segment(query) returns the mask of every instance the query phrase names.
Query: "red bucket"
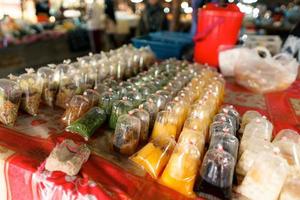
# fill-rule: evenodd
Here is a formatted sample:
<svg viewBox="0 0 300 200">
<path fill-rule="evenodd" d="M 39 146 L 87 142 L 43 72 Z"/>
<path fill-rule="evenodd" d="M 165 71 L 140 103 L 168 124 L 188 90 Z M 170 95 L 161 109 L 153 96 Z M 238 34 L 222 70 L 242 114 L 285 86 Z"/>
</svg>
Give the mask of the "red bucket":
<svg viewBox="0 0 300 200">
<path fill-rule="evenodd" d="M 194 38 L 195 43 L 194 58 L 195 62 L 204 63 L 216 67 L 218 66 L 218 55 L 219 47 L 224 45 L 228 47 L 236 44 L 238 37 L 240 28 L 242 24 L 243 16 L 238 7 L 234 4 L 228 4 L 224 7 L 222 7 L 217 4 L 209 3 L 199 10 L 198 17 L 197 35 Z"/>
</svg>

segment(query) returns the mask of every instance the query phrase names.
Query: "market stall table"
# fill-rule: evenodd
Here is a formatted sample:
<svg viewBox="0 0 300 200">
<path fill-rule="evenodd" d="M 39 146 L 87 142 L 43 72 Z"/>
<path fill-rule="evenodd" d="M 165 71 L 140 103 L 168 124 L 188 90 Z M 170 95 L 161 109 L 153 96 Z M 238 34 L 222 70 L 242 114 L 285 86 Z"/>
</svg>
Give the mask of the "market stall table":
<svg viewBox="0 0 300 200">
<path fill-rule="evenodd" d="M 119 155 L 110 151 L 109 141 L 112 135 L 108 128 L 100 128 L 88 143 L 92 150 L 92 154 L 88 161 L 77 176 L 68 176 L 60 172 L 45 172 L 43 163 L 55 145 L 67 137 L 76 141 L 83 141 L 80 137 L 69 133 L 63 132 L 64 127 L 59 123 L 63 110 L 52 110 L 46 107 L 42 109 L 37 117 L 28 117 L 30 116 L 22 113 L 19 117 L 15 126 L 10 128 L 4 126 L 0 127 L 0 199 L 88 199 L 185 199 L 187 198 L 178 193 L 159 184 L 150 178 L 146 173 L 129 162 L 127 158 Z M 292 86 L 286 91 L 262 95 L 252 93 L 235 84 L 233 79 L 227 79 L 227 88 L 225 102 L 233 105 L 238 109 L 241 114 L 248 110 L 256 110 L 268 117 L 275 126 L 273 134 L 285 128 L 293 129 L 300 132 L 300 80 L 296 80 Z"/>
</svg>

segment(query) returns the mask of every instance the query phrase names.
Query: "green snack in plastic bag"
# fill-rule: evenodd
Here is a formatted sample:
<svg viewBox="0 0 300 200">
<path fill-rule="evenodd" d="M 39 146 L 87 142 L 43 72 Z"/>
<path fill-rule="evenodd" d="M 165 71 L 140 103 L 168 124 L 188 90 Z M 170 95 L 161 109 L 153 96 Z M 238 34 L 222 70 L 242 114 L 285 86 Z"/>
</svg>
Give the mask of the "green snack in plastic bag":
<svg viewBox="0 0 300 200">
<path fill-rule="evenodd" d="M 109 122 L 109 126 L 111 129 L 115 129 L 116 125 L 118 119 L 121 115 L 126 114 L 131 110 L 134 108 L 133 104 L 125 98 L 124 99 L 116 101 L 113 104 L 110 118 Z"/>
<path fill-rule="evenodd" d="M 88 140 L 101 125 L 105 122 L 106 118 L 106 114 L 104 110 L 98 107 L 94 107 L 90 109 L 90 110 L 77 120 L 70 124 L 66 129 L 67 131 L 81 135 L 85 140 Z"/>
</svg>

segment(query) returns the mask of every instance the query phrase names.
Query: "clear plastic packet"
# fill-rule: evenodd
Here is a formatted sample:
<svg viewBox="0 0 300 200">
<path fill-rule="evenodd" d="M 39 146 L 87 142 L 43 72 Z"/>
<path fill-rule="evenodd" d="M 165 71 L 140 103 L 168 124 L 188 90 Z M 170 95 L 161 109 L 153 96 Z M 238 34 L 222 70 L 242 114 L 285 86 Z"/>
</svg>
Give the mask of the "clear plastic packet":
<svg viewBox="0 0 300 200">
<path fill-rule="evenodd" d="M 61 119 L 61 120 L 64 124 L 68 126 L 69 125 L 76 120 L 86 113 L 92 106 L 91 107 L 89 100 L 84 96 L 80 95 L 76 95 L 74 96 L 73 96 L 66 109 Z"/>
<path fill-rule="evenodd" d="M 237 122 L 235 118 L 228 114 L 222 113 L 220 113 L 216 115 L 215 116 L 213 120 L 215 122 L 227 123 L 232 127 L 234 128 L 234 135 L 237 132 L 238 128 L 236 128 L 240 125 L 237 125 Z"/>
<path fill-rule="evenodd" d="M 83 96 L 87 98 L 89 102 L 90 106 L 91 107 L 98 106 L 99 104 L 100 97 L 100 93 L 96 90 L 90 89 L 88 89 L 84 91 Z"/>
<path fill-rule="evenodd" d="M 199 151 L 201 155 L 202 156 L 204 152 L 205 142 L 206 140 L 205 135 L 203 132 L 191 129 L 185 128 L 184 128 L 181 133 L 178 139 L 178 144 L 192 144 L 196 146 Z"/>
<path fill-rule="evenodd" d="M 113 103 L 118 100 L 119 100 L 120 97 L 119 96 L 116 92 L 114 92 L 110 89 L 109 91 L 105 92 L 103 92 L 100 96 L 99 103 L 99 107 L 103 109 L 108 117 L 109 116 L 110 116 L 112 108 Z"/>
<path fill-rule="evenodd" d="M 44 80 L 43 81 L 42 100 L 47 106 L 53 107 L 55 103 L 55 100 L 56 96 L 59 86 L 59 78 L 55 73 L 55 69 L 50 67 L 42 67 L 37 70 L 37 76 Z"/>
<path fill-rule="evenodd" d="M 262 140 L 258 138 L 252 138 L 248 140 L 246 146 L 245 144 L 245 149 L 243 153 L 241 155 L 238 161 L 236 168 L 236 173 L 241 176 L 245 176 L 247 173 L 251 168 L 254 162 L 260 153 L 265 152 L 273 152 L 274 148 L 274 145 L 269 141 Z"/>
<path fill-rule="evenodd" d="M 278 199 L 281 190 L 287 177 L 289 170 L 288 164 L 285 159 L 273 153 L 266 152 L 262 152 L 257 158 L 248 172 L 242 182 L 238 187 L 236 191 L 246 197 L 250 199 L 263 199 L 274 200 Z"/>
<path fill-rule="evenodd" d="M 144 142 L 148 141 L 149 136 L 149 132 L 150 116 L 148 112 L 146 110 L 142 109 L 134 109 L 129 112 L 129 114 L 136 117 L 140 120 L 141 124 L 140 135 L 140 143 L 146 143 Z"/>
<path fill-rule="evenodd" d="M 104 110 L 98 107 L 93 107 L 86 113 L 81 117 L 72 123 L 68 126 L 67 125 L 66 131 L 67 131 L 78 134 L 84 138 L 87 141 L 101 125 L 105 122 L 106 118 L 106 115 Z"/>
<path fill-rule="evenodd" d="M 211 138 L 212 136 L 213 138 L 214 134 L 221 133 L 228 133 L 235 136 L 235 128 L 230 124 L 226 122 L 218 121 L 213 122 L 210 126 L 209 134 Z"/>
<path fill-rule="evenodd" d="M 164 109 L 167 103 L 167 98 L 166 100 L 165 96 L 157 94 L 152 94 L 150 95 L 149 95 L 147 99 L 153 101 L 157 106 L 159 110 L 160 111 Z"/>
<path fill-rule="evenodd" d="M 160 183 L 189 197 L 194 197 L 193 189 L 194 183 L 197 175 L 197 171 L 200 164 L 200 160 L 201 154 L 196 145 L 186 143 L 178 143 L 175 148 L 166 167 L 163 172 L 159 180 Z"/>
<path fill-rule="evenodd" d="M 258 117 L 262 117 L 260 113 L 256 111 L 252 110 L 248 111 L 247 111 L 243 114 L 241 123 L 239 131 L 240 134 L 243 134 L 245 127 L 249 122 L 250 124 L 250 121 Z"/>
<path fill-rule="evenodd" d="M 21 100 L 22 92 L 22 91 L 19 86 L 16 82 L 8 79 L 0 79 L 0 122 L 6 125 L 13 126 L 17 118 L 19 108 Z"/>
<path fill-rule="evenodd" d="M 160 111 L 157 115 L 156 119 L 152 132 L 151 137 L 152 139 L 159 138 L 171 137 L 176 138 L 177 132 L 177 120 L 171 115 L 173 114 L 168 111 Z"/>
<path fill-rule="evenodd" d="M 235 159 L 228 153 L 222 149 L 209 149 L 205 155 L 202 164 L 201 168 L 199 171 L 199 175 L 196 182 L 194 186 L 194 192 L 199 196 L 203 198 L 209 199 L 224 200 L 230 200 L 232 196 L 232 185 L 235 166 Z"/>
<path fill-rule="evenodd" d="M 246 147 L 247 141 L 252 138 L 258 138 L 262 140 L 271 141 L 273 128 L 273 124 L 263 117 L 259 117 L 252 120 L 251 121 L 251 122 L 246 125 L 243 136 L 241 140 L 240 145 L 239 155 L 241 155 L 245 149 Z"/>
<path fill-rule="evenodd" d="M 97 60 L 95 68 L 96 69 L 97 77 L 96 79 L 95 88 L 101 87 L 99 86 L 104 82 L 102 81 L 109 77 L 109 70 L 108 59 L 102 59 L 98 61 Z"/>
<path fill-rule="evenodd" d="M 231 105 L 224 105 L 226 106 L 223 106 L 220 108 L 220 112 L 223 113 L 227 114 L 231 116 L 235 119 L 236 123 L 236 130 L 239 130 L 240 124 L 241 121 L 239 112 Z"/>
<path fill-rule="evenodd" d="M 207 125 L 204 121 L 204 123 L 202 123 L 202 120 L 198 118 L 190 116 L 189 119 L 188 117 L 184 124 L 183 130 L 188 129 L 190 129 L 198 132 L 204 134 L 206 142 L 207 140 L 208 142 L 208 123 Z"/>
<path fill-rule="evenodd" d="M 118 119 L 121 115 L 126 114 L 131 110 L 134 108 L 133 104 L 125 98 L 124 99 L 115 101 L 112 106 L 112 109 L 109 121 L 109 126 L 111 129 L 115 129 Z"/>
<path fill-rule="evenodd" d="M 294 165 L 300 167 L 300 135 L 295 131 L 289 129 L 286 129 L 282 130 L 277 134 L 272 143 L 275 147 L 279 148 L 280 152 L 280 155 L 287 160 L 287 161 L 290 165 Z"/>
<path fill-rule="evenodd" d="M 292 168 L 291 168 L 288 176 L 281 191 L 280 195 L 279 200 L 296 200 L 300 199 L 300 190 L 299 192 L 300 184 L 300 171 L 299 167 L 294 167 Z"/>
<path fill-rule="evenodd" d="M 132 155 L 136 150 L 139 143 L 140 137 L 141 125 L 141 121 L 136 117 L 132 115 L 128 114 L 124 114 L 119 117 L 117 122 L 116 127 L 113 138 L 113 149 L 118 152 L 125 155 Z"/>
<path fill-rule="evenodd" d="M 134 163 L 141 167 L 149 173 L 152 177 L 156 179 L 160 174 L 168 162 L 171 155 L 176 144 L 175 140 L 172 138 L 159 138 L 152 140 L 136 153 L 132 156 L 130 158 Z"/>
<path fill-rule="evenodd" d="M 42 91 L 43 87 L 43 79 L 36 74 L 33 69 L 28 69 L 26 73 L 19 76 L 17 80 L 23 94 L 21 101 L 21 108 L 26 112 L 29 114 L 34 116 L 38 114 L 38 111 L 41 100 Z"/>
<path fill-rule="evenodd" d="M 145 102 L 138 107 L 141 109 L 142 109 L 146 110 L 149 114 L 150 118 L 149 129 L 151 131 L 154 125 L 157 115 L 159 111 L 158 107 L 157 106 L 154 102 L 150 101 L 147 101 Z"/>
<path fill-rule="evenodd" d="M 135 89 L 131 90 L 133 91 L 128 92 L 126 96 L 124 96 L 128 98 L 127 99 L 132 103 L 134 107 L 137 107 L 144 101 L 143 98 L 142 94 Z"/>
<path fill-rule="evenodd" d="M 212 136 L 210 142 L 209 149 L 218 149 L 222 148 L 223 150 L 227 152 L 233 156 L 236 162 L 237 162 L 237 157 L 238 153 L 239 143 L 238 139 L 233 135 L 232 134 L 219 132 L 213 135 Z"/>
</svg>

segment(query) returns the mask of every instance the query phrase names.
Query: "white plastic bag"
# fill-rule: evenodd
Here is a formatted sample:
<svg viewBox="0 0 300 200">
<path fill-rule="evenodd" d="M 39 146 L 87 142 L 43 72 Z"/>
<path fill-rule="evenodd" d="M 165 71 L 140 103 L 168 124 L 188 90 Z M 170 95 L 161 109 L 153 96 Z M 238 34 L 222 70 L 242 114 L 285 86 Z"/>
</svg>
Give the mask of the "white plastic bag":
<svg viewBox="0 0 300 200">
<path fill-rule="evenodd" d="M 272 57 L 270 53 L 265 47 L 259 47 L 255 49 L 241 48 L 239 50 L 239 60 L 236 64 L 234 68 L 234 73 L 237 83 L 255 92 L 262 93 L 278 91 L 284 90 L 288 88 L 295 80 L 297 76 L 298 70 L 298 62 L 291 55 L 283 53 L 278 54 Z"/>
</svg>

